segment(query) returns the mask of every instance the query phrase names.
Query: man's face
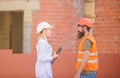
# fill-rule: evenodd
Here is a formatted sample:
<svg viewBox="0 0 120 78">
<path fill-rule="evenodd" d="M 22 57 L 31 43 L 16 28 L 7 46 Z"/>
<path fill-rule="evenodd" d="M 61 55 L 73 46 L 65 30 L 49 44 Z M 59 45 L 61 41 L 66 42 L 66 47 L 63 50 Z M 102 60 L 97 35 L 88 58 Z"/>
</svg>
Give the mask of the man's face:
<svg viewBox="0 0 120 78">
<path fill-rule="evenodd" d="M 84 32 L 81 26 L 78 25 L 77 32 L 78 30 L 78 38 L 80 39 L 84 36 Z"/>
</svg>

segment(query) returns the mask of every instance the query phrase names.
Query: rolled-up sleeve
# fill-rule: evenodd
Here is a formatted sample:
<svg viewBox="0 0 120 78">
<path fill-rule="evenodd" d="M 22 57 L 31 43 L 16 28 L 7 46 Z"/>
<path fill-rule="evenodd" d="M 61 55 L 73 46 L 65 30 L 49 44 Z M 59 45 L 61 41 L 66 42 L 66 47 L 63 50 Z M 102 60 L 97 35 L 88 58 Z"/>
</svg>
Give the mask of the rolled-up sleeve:
<svg viewBox="0 0 120 78">
<path fill-rule="evenodd" d="M 92 42 L 88 39 L 86 39 L 83 47 L 84 50 L 90 50 L 92 46 Z"/>
<path fill-rule="evenodd" d="M 47 50 L 46 49 L 46 44 L 39 44 L 37 48 L 37 60 L 40 62 L 49 62 L 53 60 L 53 57 L 47 54 L 46 55 L 47 51 L 46 53 Z"/>
</svg>

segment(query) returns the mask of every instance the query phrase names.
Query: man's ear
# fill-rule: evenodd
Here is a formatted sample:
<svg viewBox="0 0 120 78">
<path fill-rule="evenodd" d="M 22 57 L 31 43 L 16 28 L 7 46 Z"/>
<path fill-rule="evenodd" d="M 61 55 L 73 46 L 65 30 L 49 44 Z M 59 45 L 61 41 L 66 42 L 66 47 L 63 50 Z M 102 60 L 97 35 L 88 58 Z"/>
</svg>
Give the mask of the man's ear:
<svg viewBox="0 0 120 78">
<path fill-rule="evenodd" d="M 87 30 L 87 29 L 86 25 L 84 28 L 83 26 L 83 30 Z"/>
</svg>

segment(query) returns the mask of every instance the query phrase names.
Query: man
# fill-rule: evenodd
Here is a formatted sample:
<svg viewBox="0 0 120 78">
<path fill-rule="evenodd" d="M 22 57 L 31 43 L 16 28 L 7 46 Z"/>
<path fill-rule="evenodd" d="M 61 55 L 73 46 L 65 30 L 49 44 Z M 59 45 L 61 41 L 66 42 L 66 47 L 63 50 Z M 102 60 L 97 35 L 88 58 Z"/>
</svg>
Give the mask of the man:
<svg viewBox="0 0 120 78">
<path fill-rule="evenodd" d="M 91 29 L 93 28 L 93 24 L 90 19 L 86 18 L 83 18 L 78 22 L 77 27 L 78 25 L 77 31 L 78 29 L 78 38 L 82 40 L 81 41 L 79 45 L 78 52 L 78 54 L 76 66 L 77 71 L 75 75 L 75 78 L 96 78 L 96 74 L 98 69 L 98 56 L 96 42 L 94 38 L 91 33 Z"/>
</svg>

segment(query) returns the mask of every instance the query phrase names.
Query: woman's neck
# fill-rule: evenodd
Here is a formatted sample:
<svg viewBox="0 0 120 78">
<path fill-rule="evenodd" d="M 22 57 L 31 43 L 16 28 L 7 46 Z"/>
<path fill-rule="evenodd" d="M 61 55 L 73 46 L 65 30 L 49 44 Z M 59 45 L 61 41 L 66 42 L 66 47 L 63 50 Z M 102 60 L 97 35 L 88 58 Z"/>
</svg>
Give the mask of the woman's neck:
<svg viewBox="0 0 120 78">
<path fill-rule="evenodd" d="M 46 41 L 48 41 L 46 35 L 42 34 L 41 37 L 43 39 Z"/>
</svg>

